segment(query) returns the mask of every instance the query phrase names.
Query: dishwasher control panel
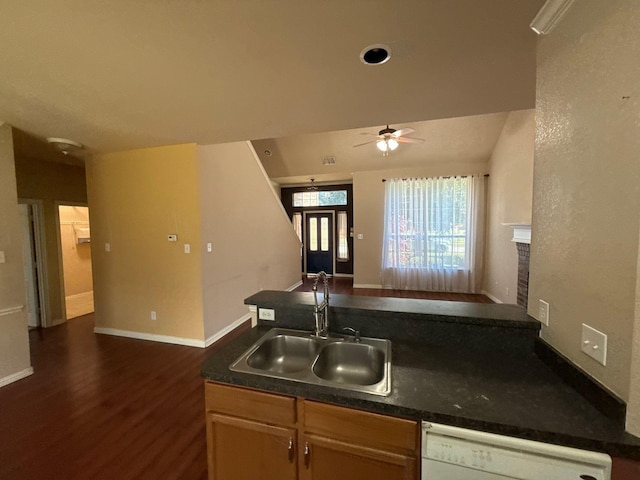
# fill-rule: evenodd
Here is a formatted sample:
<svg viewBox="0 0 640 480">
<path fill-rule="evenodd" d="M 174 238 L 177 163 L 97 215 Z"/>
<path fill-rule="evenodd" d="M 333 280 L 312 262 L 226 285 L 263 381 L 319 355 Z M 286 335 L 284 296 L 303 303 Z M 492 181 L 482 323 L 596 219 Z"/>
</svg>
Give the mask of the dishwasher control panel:
<svg viewBox="0 0 640 480">
<path fill-rule="evenodd" d="M 422 439 L 422 476 L 431 480 L 458 479 L 464 480 L 468 479 L 561 480 L 610 480 L 611 460 L 608 455 L 566 447 L 449 426 L 423 422 Z"/>
</svg>

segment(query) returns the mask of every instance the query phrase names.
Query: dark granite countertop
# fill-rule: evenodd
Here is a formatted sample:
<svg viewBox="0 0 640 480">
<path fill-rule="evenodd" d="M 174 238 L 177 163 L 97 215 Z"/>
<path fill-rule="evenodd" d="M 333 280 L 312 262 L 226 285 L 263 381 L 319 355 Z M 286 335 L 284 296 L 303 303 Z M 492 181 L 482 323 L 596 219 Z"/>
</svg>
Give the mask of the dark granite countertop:
<svg viewBox="0 0 640 480">
<path fill-rule="evenodd" d="M 494 308 L 494 315 L 480 326 L 482 304 L 471 307 L 471 320 L 450 312 L 456 308 L 465 309 L 464 305 L 440 305 L 447 302 L 437 302 L 426 309 L 426 301 L 388 302 L 395 299 L 377 299 L 373 302 L 366 297 L 352 297 L 351 302 L 331 296 L 335 324 L 345 324 L 347 318 L 358 323 L 357 315 L 376 304 L 387 311 L 377 311 L 391 321 L 397 321 L 397 315 L 420 313 L 431 309 L 437 319 L 428 325 L 441 325 L 441 315 L 451 317 L 455 330 L 436 328 L 431 336 L 410 335 L 404 337 L 392 334 L 392 393 L 386 397 L 230 371 L 228 366 L 271 327 L 259 325 L 243 333 L 226 345 L 212 348 L 212 354 L 202 367 L 202 376 L 209 380 L 305 398 L 368 411 L 417 420 L 423 420 L 608 453 L 617 456 L 640 459 L 640 439 L 626 433 L 620 423 L 604 415 L 538 358 L 521 332 L 530 329 L 531 321 L 521 310 Z M 460 340 L 452 341 L 451 332 L 464 331 L 465 322 L 472 322 L 477 330 L 466 332 L 468 339 L 483 337 L 486 328 L 490 334 L 517 331 L 508 346 L 492 344 L 484 339 L 480 342 Z M 266 299 L 249 298 L 246 302 L 269 308 L 306 306 L 309 298 L 302 294 L 289 294 L 287 302 L 280 304 L 285 296 L 268 294 Z M 353 302 L 359 305 L 353 312 L 355 317 L 340 316 L 339 308 L 353 308 Z M 380 331 L 382 320 L 373 321 L 372 331 Z M 362 328 L 362 336 L 378 336 Z M 296 328 L 295 320 L 294 325 L 280 324 L 274 326 Z M 508 321 L 509 328 L 495 328 Z M 504 317 L 510 315 L 514 317 L 511 321 Z"/>
</svg>

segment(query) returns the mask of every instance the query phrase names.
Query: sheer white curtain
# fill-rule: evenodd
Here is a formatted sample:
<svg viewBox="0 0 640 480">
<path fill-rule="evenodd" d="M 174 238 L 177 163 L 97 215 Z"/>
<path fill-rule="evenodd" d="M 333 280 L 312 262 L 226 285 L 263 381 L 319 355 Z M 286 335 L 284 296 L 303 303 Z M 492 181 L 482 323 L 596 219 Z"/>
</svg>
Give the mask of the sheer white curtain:
<svg viewBox="0 0 640 480">
<path fill-rule="evenodd" d="M 406 179 L 387 180 L 385 186 L 385 212 L 381 278 L 383 286 L 398 289 L 475 293 L 481 289 L 484 243 L 485 194 L 485 180 L 483 176 Z"/>
</svg>

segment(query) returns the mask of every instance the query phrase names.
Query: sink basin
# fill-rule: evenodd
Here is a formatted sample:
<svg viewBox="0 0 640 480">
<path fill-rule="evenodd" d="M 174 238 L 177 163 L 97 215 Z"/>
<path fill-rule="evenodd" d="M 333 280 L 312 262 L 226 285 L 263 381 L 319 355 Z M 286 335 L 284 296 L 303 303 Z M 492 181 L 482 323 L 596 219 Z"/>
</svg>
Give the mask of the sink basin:
<svg viewBox="0 0 640 480">
<path fill-rule="evenodd" d="M 371 385 L 378 383 L 383 379 L 385 372 L 385 356 L 383 351 L 370 345 L 359 343 L 337 342 L 324 346 L 313 367 L 313 373 L 323 379 L 344 384 Z"/>
<path fill-rule="evenodd" d="M 328 386 L 380 395 L 389 395 L 391 391 L 391 342 L 387 340 L 362 337 L 360 342 L 349 336 L 331 336 L 327 338 L 316 337 L 305 331 L 275 328 L 270 330 L 229 366 L 232 371 L 284 379 L 316 385 Z"/>
<path fill-rule="evenodd" d="M 316 358 L 320 348 L 320 344 L 311 338 L 307 338 L 281 334 L 266 340 L 252 353 L 247 357 L 247 363 L 250 367 L 263 370 L 280 373 L 291 373 L 300 371 L 308 368 Z"/>
</svg>

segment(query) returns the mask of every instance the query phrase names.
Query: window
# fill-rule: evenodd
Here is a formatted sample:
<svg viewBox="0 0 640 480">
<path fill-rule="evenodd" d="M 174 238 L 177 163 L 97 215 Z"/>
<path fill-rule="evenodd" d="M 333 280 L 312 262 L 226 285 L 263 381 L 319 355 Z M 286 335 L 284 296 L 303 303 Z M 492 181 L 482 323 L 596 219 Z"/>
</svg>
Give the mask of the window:
<svg viewBox="0 0 640 480">
<path fill-rule="evenodd" d="M 302 214 L 299 212 L 294 212 L 293 215 L 292 222 L 294 230 L 295 231 L 297 235 L 299 240 L 302 242 Z"/>
<path fill-rule="evenodd" d="M 471 292 L 469 285 L 469 274 L 476 262 L 475 254 L 477 238 L 474 231 L 479 231 L 477 220 L 484 217 L 481 206 L 485 203 L 478 199 L 484 196 L 484 179 L 480 177 L 441 177 L 387 181 L 385 185 L 385 224 L 383 244 L 383 283 L 387 286 L 424 290 L 453 291 Z"/>
<path fill-rule="evenodd" d="M 348 242 L 348 236 L 347 213 L 346 211 L 339 211 L 337 214 L 337 236 L 338 242 L 337 261 L 348 261 L 349 257 Z"/>
<path fill-rule="evenodd" d="M 318 219 L 314 217 L 309 219 L 309 247 L 310 251 L 316 252 L 318 249 L 317 220 Z"/>
<path fill-rule="evenodd" d="M 293 193 L 293 207 L 307 207 L 330 206 L 334 206 L 347 205 L 347 190 L 324 191 L 315 190 L 311 191 L 297 192 Z"/>
</svg>

